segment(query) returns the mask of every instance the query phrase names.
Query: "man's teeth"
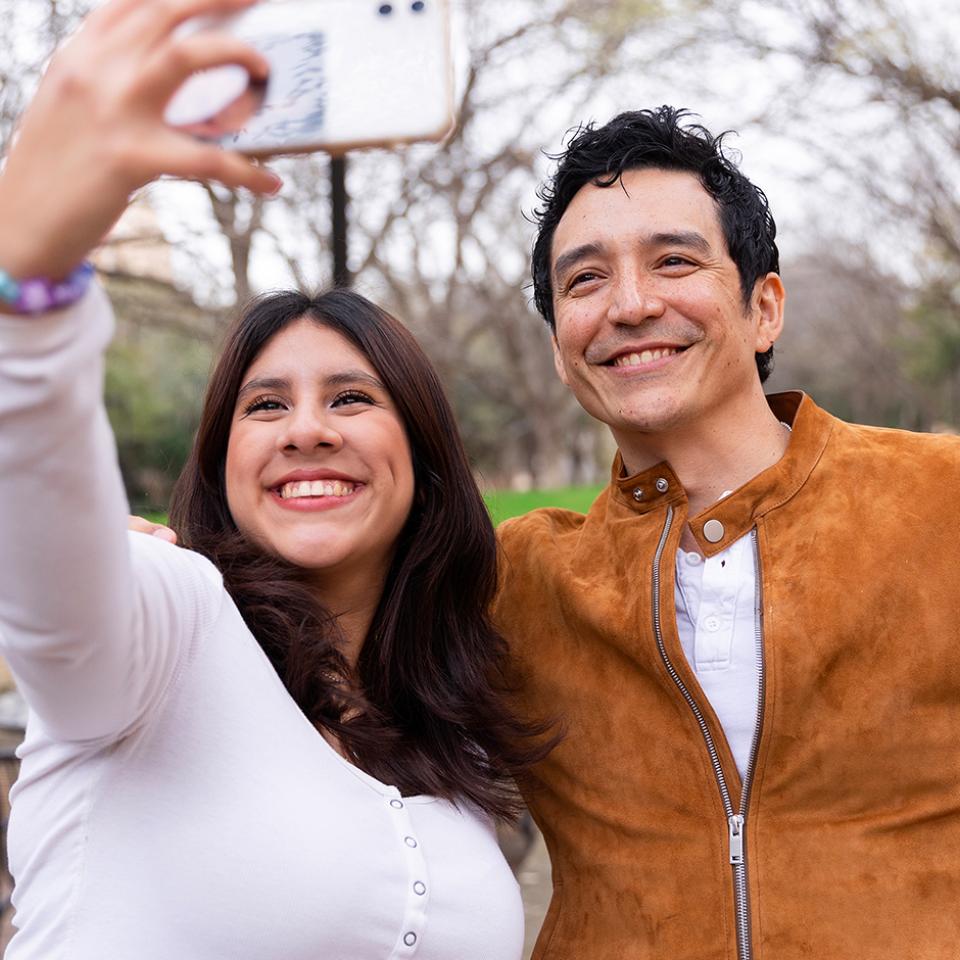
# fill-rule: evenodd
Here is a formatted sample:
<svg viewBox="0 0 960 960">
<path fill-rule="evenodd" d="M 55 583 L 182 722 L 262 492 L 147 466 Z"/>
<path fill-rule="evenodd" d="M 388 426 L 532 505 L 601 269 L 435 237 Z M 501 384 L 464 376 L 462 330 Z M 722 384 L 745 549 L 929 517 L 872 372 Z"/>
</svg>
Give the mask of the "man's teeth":
<svg viewBox="0 0 960 960">
<path fill-rule="evenodd" d="M 614 365 L 624 367 L 637 366 L 650 363 L 665 357 L 675 355 L 681 351 L 677 348 L 661 348 L 652 350 L 645 350 L 640 353 L 633 353 L 626 355 L 622 355 L 615 358 Z"/>
<path fill-rule="evenodd" d="M 282 499 L 309 497 L 343 497 L 352 494 L 356 488 L 353 483 L 342 481 L 322 481 L 301 481 L 284 484 L 280 489 L 280 495 Z"/>
</svg>

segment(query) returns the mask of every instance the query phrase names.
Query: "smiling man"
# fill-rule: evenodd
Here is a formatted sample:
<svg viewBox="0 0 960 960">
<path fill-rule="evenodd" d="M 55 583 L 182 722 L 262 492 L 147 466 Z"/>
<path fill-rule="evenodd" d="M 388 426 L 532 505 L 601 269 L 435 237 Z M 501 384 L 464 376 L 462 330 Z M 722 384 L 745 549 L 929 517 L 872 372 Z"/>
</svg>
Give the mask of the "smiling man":
<svg viewBox="0 0 960 960">
<path fill-rule="evenodd" d="M 589 413 L 609 426 L 619 448 L 609 484 L 586 516 L 560 510 L 539 510 L 502 526 L 503 568 L 497 620 L 511 642 L 524 704 L 534 716 L 561 713 L 569 735 L 542 765 L 528 801 L 552 854 L 555 893 L 534 957 L 541 960 L 955 959 L 960 932 L 960 584 L 956 547 L 960 515 L 950 494 L 960 480 L 960 441 L 842 424 L 799 393 L 768 397 L 762 391 L 785 314 L 774 226 L 765 197 L 724 154 L 721 141 L 671 108 L 622 114 L 602 128 L 586 127 L 572 140 L 544 192 L 533 262 L 536 302 L 551 330 L 558 374 Z"/>
</svg>

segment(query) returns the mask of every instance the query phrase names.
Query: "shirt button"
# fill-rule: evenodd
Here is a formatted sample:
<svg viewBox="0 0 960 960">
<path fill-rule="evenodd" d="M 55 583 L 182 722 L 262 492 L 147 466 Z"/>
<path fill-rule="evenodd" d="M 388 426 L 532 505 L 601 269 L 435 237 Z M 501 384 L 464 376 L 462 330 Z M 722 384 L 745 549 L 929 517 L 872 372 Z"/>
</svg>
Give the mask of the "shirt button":
<svg viewBox="0 0 960 960">
<path fill-rule="evenodd" d="M 418 881 L 413 884 L 413 889 L 415 893 L 419 896 L 425 895 L 426 891 L 426 887 L 424 883 L 420 881 Z"/>
<path fill-rule="evenodd" d="M 417 935 L 413 931 L 405 933 L 403 940 L 405 945 L 409 946 L 413 946 L 417 941 Z"/>
<path fill-rule="evenodd" d="M 390 806 L 396 809 L 402 809 L 404 805 L 401 800 L 396 799 L 390 800 Z"/>
<path fill-rule="evenodd" d="M 416 848 L 418 845 L 416 839 L 410 836 L 403 838 L 406 845 L 411 848 Z"/>
<path fill-rule="evenodd" d="M 702 558 L 701 558 L 700 554 L 694 552 L 690 552 L 685 554 L 685 558 L 687 563 L 691 566 L 698 566 L 701 562 Z"/>
<path fill-rule="evenodd" d="M 709 616 L 704 621 L 704 628 L 710 632 L 717 632 L 720 628 L 720 620 L 714 616 Z"/>
</svg>

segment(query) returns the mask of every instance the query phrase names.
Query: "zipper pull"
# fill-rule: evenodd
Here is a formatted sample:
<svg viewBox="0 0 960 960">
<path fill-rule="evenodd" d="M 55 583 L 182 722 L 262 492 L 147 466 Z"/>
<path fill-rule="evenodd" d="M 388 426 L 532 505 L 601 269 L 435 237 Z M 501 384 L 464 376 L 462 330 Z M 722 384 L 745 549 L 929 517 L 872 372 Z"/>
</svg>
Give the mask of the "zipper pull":
<svg viewBox="0 0 960 960">
<path fill-rule="evenodd" d="M 744 817 L 740 815 L 733 815 L 728 818 L 729 831 L 730 865 L 742 865 L 744 862 L 744 839 L 743 835 Z"/>
</svg>

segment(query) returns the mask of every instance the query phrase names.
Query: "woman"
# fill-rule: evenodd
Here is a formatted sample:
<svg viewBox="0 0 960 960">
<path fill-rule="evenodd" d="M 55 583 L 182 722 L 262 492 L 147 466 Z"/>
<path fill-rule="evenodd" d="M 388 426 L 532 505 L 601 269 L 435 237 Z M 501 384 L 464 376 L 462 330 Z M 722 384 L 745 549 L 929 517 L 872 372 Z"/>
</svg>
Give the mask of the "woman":
<svg viewBox="0 0 960 960">
<path fill-rule="evenodd" d="M 187 550 L 124 529 L 126 507 L 100 397 L 100 355 L 109 338 L 109 305 L 77 264 L 122 211 L 130 191 L 163 173 L 211 179 L 269 194 L 279 187 L 275 177 L 243 158 L 196 143 L 162 125 L 164 103 L 191 71 L 233 61 L 262 76 L 264 63 L 235 40 L 177 40 L 175 30 L 189 16 L 240 9 L 250 0 L 110 0 L 51 64 L 0 177 L 0 291 L 4 306 L 0 332 L 0 635 L 31 712 L 9 834 L 18 926 L 6 959 L 264 960 L 399 958 L 517 960 L 522 947 L 522 912 L 516 886 L 496 846 L 491 819 L 514 809 L 511 779 L 544 753 L 538 733 L 510 716 L 493 687 L 503 648 L 485 615 L 495 580 L 493 536 L 437 378 L 410 335 L 393 319 L 352 293 L 273 295 L 254 304 L 235 326 L 210 384 L 196 446 L 176 491 L 173 518 Z"/>
</svg>

